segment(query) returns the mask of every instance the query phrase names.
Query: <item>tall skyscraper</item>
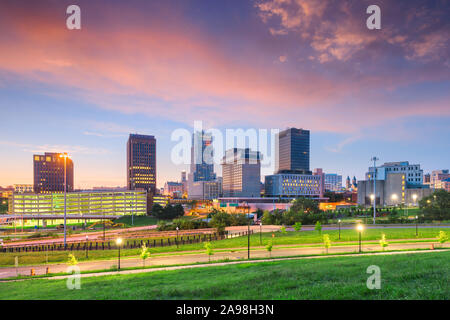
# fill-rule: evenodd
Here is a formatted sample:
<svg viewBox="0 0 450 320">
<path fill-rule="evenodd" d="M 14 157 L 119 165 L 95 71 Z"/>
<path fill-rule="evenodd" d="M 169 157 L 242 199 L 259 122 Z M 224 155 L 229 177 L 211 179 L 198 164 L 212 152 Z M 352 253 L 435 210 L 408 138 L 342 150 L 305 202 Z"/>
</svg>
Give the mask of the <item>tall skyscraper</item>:
<svg viewBox="0 0 450 320">
<path fill-rule="evenodd" d="M 205 131 L 198 131 L 193 134 L 192 139 L 191 156 L 190 175 L 190 179 L 192 182 L 203 181 L 208 181 L 215 180 L 216 176 L 214 172 L 213 154 L 212 145 L 212 135 L 204 132 Z"/>
<path fill-rule="evenodd" d="M 310 131 L 296 128 L 289 128 L 277 134 L 276 141 L 276 150 L 278 151 L 276 154 L 276 173 L 292 173 L 311 174 L 310 167 Z"/>
<path fill-rule="evenodd" d="M 156 140 L 154 136 L 146 135 L 130 134 L 127 144 L 127 186 L 129 190 L 144 189 L 155 195 L 156 190 Z"/>
<path fill-rule="evenodd" d="M 64 192 L 64 158 L 60 157 L 61 153 L 46 153 L 43 155 L 33 155 L 34 169 L 34 192 L 37 193 Z M 67 191 L 73 191 L 74 187 L 74 172 L 73 161 L 69 158 L 67 158 L 66 169 Z"/>
<path fill-rule="evenodd" d="M 260 197 L 261 187 L 260 165 L 261 155 L 259 151 L 252 151 L 248 148 L 244 149 L 238 148 L 234 148 L 227 151 L 222 162 L 222 170 L 223 180 L 222 185 L 224 197 Z"/>
</svg>

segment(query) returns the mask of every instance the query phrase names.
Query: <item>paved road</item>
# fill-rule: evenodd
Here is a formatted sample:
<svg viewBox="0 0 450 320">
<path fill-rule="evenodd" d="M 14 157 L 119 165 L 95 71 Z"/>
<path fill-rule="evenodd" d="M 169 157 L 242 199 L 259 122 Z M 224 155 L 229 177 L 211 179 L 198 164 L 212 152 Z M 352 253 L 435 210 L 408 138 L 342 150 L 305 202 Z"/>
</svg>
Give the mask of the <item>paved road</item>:
<svg viewBox="0 0 450 320">
<path fill-rule="evenodd" d="M 203 253 L 193 254 L 162 256 L 155 256 L 147 259 L 146 266 L 154 265 L 155 266 L 167 266 L 181 264 L 187 264 L 207 262 L 209 257 Z M 319 247 L 303 247 L 301 248 L 283 248 L 279 249 L 273 248 L 272 256 L 277 257 L 299 255 L 311 255 L 324 253 L 324 249 Z M 0 279 L 3 279 L 16 276 L 17 274 L 24 275 L 30 275 L 30 270 L 35 268 L 35 275 L 45 274 L 47 265 L 36 266 L 20 267 L 16 270 L 15 268 L 0 268 Z M 88 271 L 109 269 L 112 266 L 117 266 L 119 261 L 115 260 L 108 260 L 85 262 L 79 263 L 80 271 Z M 226 259 L 234 260 L 247 258 L 247 251 L 232 252 L 231 250 L 224 252 L 217 252 L 211 258 L 212 261 Z M 391 243 L 387 249 L 391 250 L 418 249 L 430 249 L 431 243 L 407 243 L 397 244 Z M 358 245 L 349 245 L 347 246 L 338 246 L 329 248 L 329 254 L 343 253 L 348 252 L 353 253 L 358 251 Z M 138 258 L 123 258 L 121 261 L 121 267 L 142 267 L 142 260 Z M 257 249 L 250 252 L 250 258 L 269 258 L 268 251 L 261 249 Z M 54 264 L 48 266 L 51 273 L 55 273 L 66 272 L 67 265 L 63 264 Z M 362 246 L 364 252 L 376 251 L 380 250 L 380 246 L 366 244 Z M 450 247 L 450 244 L 445 244 L 445 248 Z"/>
</svg>

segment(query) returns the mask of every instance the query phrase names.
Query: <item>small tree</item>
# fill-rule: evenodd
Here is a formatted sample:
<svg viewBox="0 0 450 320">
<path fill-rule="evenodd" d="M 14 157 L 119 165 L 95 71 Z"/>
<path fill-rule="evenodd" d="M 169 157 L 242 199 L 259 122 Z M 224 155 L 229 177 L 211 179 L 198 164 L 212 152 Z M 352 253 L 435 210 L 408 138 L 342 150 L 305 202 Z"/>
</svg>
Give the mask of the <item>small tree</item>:
<svg viewBox="0 0 450 320">
<path fill-rule="evenodd" d="M 69 265 L 73 265 L 73 266 L 78 264 L 78 262 L 76 258 L 73 254 L 70 253 L 68 256 L 68 259 L 67 264 Z"/>
<path fill-rule="evenodd" d="M 286 234 L 287 232 L 285 226 L 283 226 L 280 228 L 280 232 L 283 234 Z"/>
<path fill-rule="evenodd" d="M 210 259 L 213 254 L 214 254 L 213 251 L 211 243 L 209 241 L 204 244 L 204 248 L 206 249 L 206 253 L 208 256 L 209 261 L 210 263 Z"/>
<path fill-rule="evenodd" d="M 315 230 L 318 231 L 318 232 L 320 235 L 322 230 L 322 226 L 320 222 L 321 221 L 317 221 L 315 225 Z"/>
<path fill-rule="evenodd" d="M 446 242 L 448 241 L 448 236 L 444 231 L 440 231 L 438 237 L 439 243 L 440 241 L 441 246 Z"/>
<path fill-rule="evenodd" d="M 145 267 L 145 260 L 150 257 L 149 247 L 148 249 L 145 244 L 144 242 L 141 248 L 140 255 L 141 260 L 142 258 L 143 263 L 143 267 Z"/>
<path fill-rule="evenodd" d="M 296 222 L 293 226 L 294 230 L 297 232 L 301 230 L 302 226 L 301 222 Z"/>
<path fill-rule="evenodd" d="M 381 236 L 381 238 L 379 242 L 381 247 L 382 247 L 382 251 L 386 250 L 385 249 L 385 247 L 387 247 L 389 243 L 386 241 L 386 237 L 384 233 Z"/>
<path fill-rule="evenodd" d="M 271 254 L 273 246 L 273 244 L 272 240 L 269 240 L 268 244 L 266 245 L 266 249 L 269 253 L 270 258 L 271 258 Z"/>
<path fill-rule="evenodd" d="M 326 250 L 326 254 L 328 254 L 328 250 L 331 246 L 331 242 L 328 234 L 324 234 L 323 237 L 323 243 Z"/>
</svg>

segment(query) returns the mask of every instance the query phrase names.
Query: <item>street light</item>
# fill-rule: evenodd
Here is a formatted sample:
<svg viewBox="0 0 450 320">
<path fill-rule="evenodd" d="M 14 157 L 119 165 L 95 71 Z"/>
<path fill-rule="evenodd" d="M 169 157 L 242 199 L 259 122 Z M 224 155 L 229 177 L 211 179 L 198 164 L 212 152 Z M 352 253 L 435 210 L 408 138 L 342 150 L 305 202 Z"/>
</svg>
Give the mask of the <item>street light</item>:
<svg viewBox="0 0 450 320">
<path fill-rule="evenodd" d="M 412 196 L 413 200 L 413 204 L 415 207 L 416 200 L 418 196 L 416 195 L 418 194 L 413 194 Z"/>
<path fill-rule="evenodd" d="M 418 235 L 418 216 L 417 215 L 415 216 L 416 220 L 416 238 Z"/>
<path fill-rule="evenodd" d="M 179 245 L 178 244 L 178 235 L 179 227 L 176 227 L 176 242 L 177 248 L 177 250 Z"/>
<path fill-rule="evenodd" d="M 339 235 L 339 241 L 341 238 L 341 219 L 338 220 Z"/>
<path fill-rule="evenodd" d="M 86 235 L 85 239 L 86 237 L 86 259 L 88 259 L 88 243 L 87 245 L 88 239 L 88 235 Z"/>
<path fill-rule="evenodd" d="M 373 182 L 374 198 L 372 199 L 373 201 L 373 223 L 375 226 L 376 212 L 376 196 L 375 198 L 376 192 L 376 177 L 377 173 L 376 162 L 377 161 L 380 159 L 375 156 L 371 158 L 371 161 L 373 161 L 373 166 L 374 170 L 373 175 Z"/>
<path fill-rule="evenodd" d="M 359 253 L 363 252 L 362 251 L 361 244 L 361 235 L 364 228 L 363 225 L 359 224 L 357 226 L 357 230 L 359 233 Z"/>
<path fill-rule="evenodd" d="M 248 225 L 248 259 L 250 259 L 250 218 L 249 214 L 250 208 L 248 205 L 247 209 Z"/>
<path fill-rule="evenodd" d="M 68 248 L 67 247 L 66 238 L 67 229 L 66 220 L 66 214 L 67 208 L 66 204 L 67 184 L 67 158 L 71 158 L 70 157 L 67 153 L 62 153 L 64 154 L 60 154 L 59 157 L 64 158 L 64 249 Z"/>
<path fill-rule="evenodd" d="M 391 197 L 392 202 L 394 205 L 394 201 L 396 203 L 398 199 L 398 198 L 397 194 L 392 194 Z"/>
<path fill-rule="evenodd" d="M 120 270 L 120 247 L 122 243 L 122 238 L 117 238 L 116 241 L 116 243 L 118 247 L 118 270 Z"/>
<path fill-rule="evenodd" d="M 260 222 L 260 245 L 262 245 L 262 222 Z"/>
</svg>

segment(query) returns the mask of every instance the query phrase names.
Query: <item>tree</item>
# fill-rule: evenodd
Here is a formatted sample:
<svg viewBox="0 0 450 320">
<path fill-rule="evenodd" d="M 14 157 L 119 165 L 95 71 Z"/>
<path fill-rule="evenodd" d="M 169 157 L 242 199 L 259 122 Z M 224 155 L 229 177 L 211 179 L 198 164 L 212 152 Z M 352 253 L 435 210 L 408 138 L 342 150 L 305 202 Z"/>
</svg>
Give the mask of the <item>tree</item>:
<svg viewBox="0 0 450 320">
<path fill-rule="evenodd" d="M 320 212 L 319 206 L 317 201 L 312 199 L 306 198 L 297 198 L 293 203 L 293 204 L 290 209 L 291 211 L 298 212 L 302 214 L 304 213 L 308 214 L 310 213 L 315 214 Z"/>
<path fill-rule="evenodd" d="M 208 256 L 209 261 L 210 263 L 210 259 L 213 254 L 214 254 L 213 251 L 211 243 L 208 241 L 209 242 L 205 242 L 204 247 L 206 249 L 206 253 Z"/>
<path fill-rule="evenodd" d="M 78 262 L 76 258 L 73 254 L 70 253 L 68 256 L 68 259 L 67 264 L 70 265 L 74 266 L 78 264 Z"/>
<path fill-rule="evenodd" d="M 141 248 L 140 255 L 141 260 L 142 258 L 143 263 L 143 267 L 145 267 L 145 261 L 148 257 L 149 259 L 150 254 L 149 250 L 146 246 L 144 242 Z"/>
<path fill-rule="evenodd" d="M 296 222 L 293 226 L 294 230 L 298 232 L 301 230 L 302 226 L 301 222 Z"/>
<path fill-rule="evenodd" d="M 282 234 L 287 234 L 287 232 L 285 226 L 281 226 L 280 231 Z"/>
<path fill-rule="evenodd" d="M 270 258 L 271 258 L 271 254 L 273 246 L 273 241 L 271 240 L 269 240 L 267 246 L 266 244 L 266 249 L 269 253 Z"/>
<path fill-rule="evenodd" d="M 419 205 L 424 216 L 424 220 L 437 220 L 441 221 L 450 219 L 450 193 L 445 190 L 441 189 L 436 191 L 431 195 L 423 198 L 419 201 Z"/>
<path fill-rule="evenodd" d="M 324 247 L 326 250 L 326 254 L 328 254 L 328 250 L 331 246 L 331 242 L 328 234 L 324 234 L 323 237 L 323 241 Z"/>
<path fill-rule="evenodd" d="M 446 242 L 448 241 L 448 236 L 444 231 L 440 231 L 438 237 L 438 239 L 441 245 L 442 245 Z"/>
<path fill-rule="evenodd" d="M 163 208 L 160 204 L 156 203 L 154 205 L 153 203 L 152 210 L 152 215 L 157 218 L 160 218 L 162 216 L 163 212 Z"/>
<path fill-rule="evenodd" d="M 322 230 L 322 226 L 320 222 L 320 221 L 317 221 L 315 225 L 315 226 L 314 230 L 318 231 L 318 232 L 320 235 Z"/>
<path fill-rule="evenodd" d="M 212 217 L 209 223 L 212 227 L 216 228 L 219 234 L 223 234 L 224 232 L 226 227 L 231 225 L 231 216 L 225 212 L 223 211 L 217 211 Z"/>
<path fill-rule="evenodd" d="M 386 240 L 386 235 L 383 233 L 381 236 L 381 238 L 379 242 L 381 247 L 382 247 L 382 251 L 386 250 L 385 249 L 385 247 L 387 247 L 389 243 Z"/>
</svg>

